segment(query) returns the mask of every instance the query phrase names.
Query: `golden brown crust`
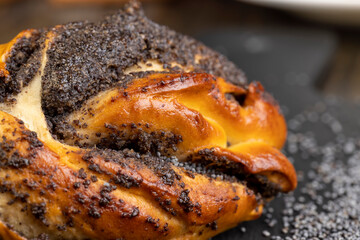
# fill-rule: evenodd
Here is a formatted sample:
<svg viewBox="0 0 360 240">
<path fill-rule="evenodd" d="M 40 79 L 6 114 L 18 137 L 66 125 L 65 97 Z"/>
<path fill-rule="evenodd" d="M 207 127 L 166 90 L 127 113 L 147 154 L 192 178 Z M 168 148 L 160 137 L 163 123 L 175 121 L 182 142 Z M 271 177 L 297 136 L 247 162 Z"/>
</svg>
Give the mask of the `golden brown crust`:
<svg viewBox="0 0 360 240">
<path fill-rule="evenodd" d="M 66 234 L 71 234 L 73 228 L 76 236 L 82 235 L 93 238 L 100 238 L 104 233 L 111 239 L 119 236 L 134 239 L 147 237 L 153 239 L 166 238 L 173 239 L 188 235 L 189 239 L 193 238 L 198 239 L 200 233 L 204 239 L 228 228 L 241 221 L 254 219 L 261 214 L 261 205 L 257 202 L 255 193 L 242 184 L 216 180 L 194 173 L 189 174 L 183 169 L 174 166 L 170 167 L 182 178 L 169 186 L 147 166 L 140 161 L 129 159 L 117 163 L 105 159 L 100 152 L 72 147 L 52 141 L 34 149 L 26 139 L 28 133 L 23 124 L 8 114 L 0 112 L 2 138 L 7 140 L 2 144 L 16 144 L 11 152 L 18 151 L 23 158 L 35 156 L 28 159 L 29 165 L 24 168 L 4 168 L 0 175 L 3 180 L 19 187 L 18 192 L 26 191 L 30 197 L 25 204 L 29 206 L 46 202 L 46 213 L 40 217 L 38 224 L 46 226 L 46 231 L 50 234 L 60 226 L 65 226 L 69 218 L 74 226 L 66 227 Z M 282 191 L 288 191 L 294 188 L 296 183 L 294 171 L 291 165 L 283 155 L 268 143 L 261 139 L 256 142 L 250 137 L 250 141 L 233 145 L 228 149 L 217 147 L 213 148 L 213 155 L 225 156 L 232 161 L 241 163 L 249 173 L 258 173 L 269 176 L 278 171 L 286 178 L 268 178 L 282 186 Z M 124 111 L 115 111 L 125 106 L 118 107 L 112 106 L 106 99 L 116 105 L 116 98 L 105 95 L 105 103 L 94 101 L 104 107 L 111 106 L 111 108 L 102 110 L 92 107 L 93 113 L 98 113 L 104 118 L 96 119 L 97 114 L 91 115 L 90 120 L 95 119 L 101 123 L 101 128 L 106 123 L 116 125 L 115 118 L 105 115 L 112 109 L 120 120 L 127 119 L 119 115 Z M 102 190 L 118 173 L 140 185 L 129 189 L 120 183 L 116 190 L 111 190 L 111 202 L 101 208 Z M 82 185 L 90 179 L 79 179 L 79 172 L 88 176 L 96 176 L 97 181 L 86 188 Z M 181 75 L 189 79 L 203 81 L 209 75 Z M 204 145 L 194 146 L 188 151 L 196 151 L 202 148 L 216 145 L 211 141 Z M 29 189 L 22 184 L 30 180 L 40 186 L 36 189 Z M 161 75 L 149 76 L 149 80 L 155 79 L 162 82 Z M 116 154 L 110 156 L 118 161 L 125 156 Z M 89 131 L 94 127 L 92 122 L 86 122 L 88 126 L 85 131 Z M 131 86 L 128 90 L 129 94 L 125 99 L 132 97 Z M 187 199 L 183 205 L 178 203 L 182 198 Z M 179 88 L 174 88 L 170 91 L 166 91 L 167 95 Z M 140 116 L 147 121 L 153 120 L 144 116 Z M 184 145 L 183 150 L 189 149 L 189 145 Z M 12 156 L 8 155 L 3 158 L 9 160 Z M 176 114 L 181 114 L 182 110 L 177 109 Z M 149 89 L 149 98 L 154 93 Z M 178 79 L 177 74 L 170 79 Z M 182 124 L 183 129 L 189 124 Z M 115 219 L 110 224 L 108 219 Z M 184 139 L 190 137 L 184 134 Z M 163 206 L 170 201 L 169 206 Z M 80 184 L 78 189 L 73 188 Z M 119 96 L 124 96 L 121 91 Z M 165 124 L 162 129 L 167 129 Z M 78 234 L 80 226 L 82 230 Z"/>
<path fill-rule="evenodd" d="M 165 238 L 179 238 L 187 234 L 194 234 L 193 238 L 206 229 L 207 224 L 216 221 L 216 229 L 209 232 L 203 232 L 204 236 L 209 234 L 213 235 L 230 227 L 239 221 L 250 220 L 257 217 L 261 212 L 255 210 L 258 206 L 255 195 L 241 184 L 224 182 L 207 178 L 199 174 L 194 173 L 192 177 L 187 176 L 181 168 L 172 167 L 177 174 L 181 175 L 181 179 L 171 186 L 167 185 L 148 168 L 139 162 L 128 159 L 127 165 L 111 162 L 105 162 L 103 158 L 94 154 L 84 158 L 85 153 L 92 150 L 83 150 L 73 147 L 48 144 L 40 145 L 35 138 L 27 141 L 29 133 L 20 121 L 5 113 L 0 112 L 1 126 L 1 138 L 6 139 L 1 145 L 14 144 L 13 149 L 4 156 L 8 161 L 0 174 L 1 184 L 13 189 L 18 194 L 29 194 L 23 206 L 28 206 L 30 213 L 32 206 L 44 204 L 46 211 L 41 215 L 33 214 L 35 218 L 34 227 L 39 224 L 46 226 L 46 231 L 50 233 L 60 226 L 66 226 L 67 234 L 74 229 L 91 238 L 101 238 L 105 233 L 106 239 L 113 239 L 119 237 L 135 239 L 148 238 L 154 239 Z M 129 189 L 118 184 L 117 189 L 108 191 L 111 198 L 108 204 L 101 206 L 102 192 L 111 178 L 119 172 L 123 175 L 141 182 L 140 186 Z M 16 167 L 8 162 L 13 158 L 15 150 L 19 153 L 17 157 L 24 159 L 29 162 L 29 166 Z M 97 181 L 90 184 L 87 188 L 83 186 L 85 180 L 78 174 L 97 177 Z M 103 174 L 88 169 L 95 163 Z M 172 211 L 166 211 L 161 206 L 163 202 L 171 202 L 168 206 Z M 178 202 L 182 197 L 192 199 L 182 205 Z M 78 182 L 82 183 L 79 188 L 74 187 Z M 73 225 L 67 226 L 70 219 Z"/>
<path fill-rule="evenodd" d="M 106 132 L 104 123 L 119 125 L 131 123 L 140 123 L 144 125 L 150 120 L 152 125 L 149 129 L 154 128 L 159 129 L 163 126 L 166 130 L 172 127 L 171 131 L 183 134 L 191 134 L 192 138 L 184 138 L 184 142 L 179 145 L 185 149 L 191 150 L 197 147 L 203 148 L 213 145 L 226 146 L 226 140 L 232 145 L 249 140 L 261 140 L 273 147 L 281 148 L 286 138 L 286 125 L 283 117 L 279 112 L 278 107 L 263 97 L 264 91 L 259 83 L 250 84 L 248 90 L 226 83 L 223 79 L 214 77 L 208 74 L 199 74 L 186 73 L 182 74 L 156 74 L 150 75 L 145 78 L 135 80 L 132 84 L 125 89 L 112 89 L 92 99 L 78 111 L 71 114 L 68 121 L 79 131 L 84 142 L 94 140 L 96 131 Z M 245 96 L 243 107 L 234 101 L 227 100 L 224 95 L 228 93 Z M 212 125 L 207 120 L 214 120 L 217 124 Z M 90 139 L 84 139 L 84 134 L 88 134 Z M 82 129 L 84 122 L 88 127 Z M 192 127 L 190 130 L 185 127 Z M 212 145 L 211 141 L 216 141 Z"/>
<path fill-rule="evenodd" d="M 150 133 L 158 131 L 168 131 L 182 136 L 182 142 L 176 145 L 177 151 L 171 153 L 181 159 L 202 149 L 215 147 L 213 155 L 225 156 L 232 161 L 240 163 L 245 166 L 246 172 L 256 174 L 270 171 L 279 173 L 285 177 L 282 191 L 292 191 L 296 186 L 296 174 L 292 165 L 281 152 L 276 149 L 283 145 L 286 135 L 286 127 L 285 122 L 276 105 L 263 97 L 264 91 L 259 83 L 251 84 L 247 90 L 227 83 L 222 78 L 216 78 L 208 74 L 199 74 L 186 73 L 182 74 L 154 74 L 135 81 L 126 89 L 112 89 L 92 99 L 79 110 L 68 117 L 68 121 L 79 135 L 65 140 L 69 145 L 75 142 L 89 146 L 93 146 L 118 131 L 125 138 L 129 135 L 134 134 L 131 125 L 135 123 L 141 127 L 143 131 Z M 244 104 L 241 106 L 236 102 L 225 99 L 225 93 L 244 95 Z"/>
</svg>

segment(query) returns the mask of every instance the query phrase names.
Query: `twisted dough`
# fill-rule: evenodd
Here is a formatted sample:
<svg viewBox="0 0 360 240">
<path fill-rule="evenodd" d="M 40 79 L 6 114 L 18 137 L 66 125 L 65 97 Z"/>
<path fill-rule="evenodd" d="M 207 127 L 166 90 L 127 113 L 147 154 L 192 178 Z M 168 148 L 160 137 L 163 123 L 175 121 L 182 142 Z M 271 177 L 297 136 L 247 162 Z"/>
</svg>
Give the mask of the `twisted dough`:
<svg viewBox="0 0 360 240">
<path fill-rule="evenodd" d="M 3 80 L 0 91 L 4 95 L 0 108 L 0 236 L 5 239 L 206 239 L 234 226 L 240 222 L 254 219 L 261 215 L 264 201 L 271 198 L 278 192 L 287 192 L 296 188 L 296 176 L 293 166 L 279 150 L 286 139 L 286 125 L 276 103 L 265 92 L 259 83 L 246 84 L 225 81 L 217 63 L 220 57 L 212 52 L 203 51 L 188 57 L 188 62 L 172 61 L 167 69 L 157 58 L 142 59 L 121 69 L 122 74 L 133 76 L 123 85 L 112 85 L 77 100 L 79 104 L 75 107 L 67 102 L 48 102 L 52 97 L 55 76 L 49 70 L 53 60 L 52 49 L 60 47 L 59 36 L 66 33 L 66 27 L 58 26 L 48 31 L 26 30 L 8 44 L 0 45 L 0 76 Z M 133 3 L 120 13 L 120 19 L 139 14 L 141 18 L 135 21 L 147 21 L 139 12 L 137 4 Z M 13 61 L 25 49 L 36 48 L 33 42 L 38 42 L 37 49 L 28 54 L 27 61 L 18 60 L 16 65 Z M 202 72 L 219 73 L 220 77 L 201 72 L 201 59 L 206 60 L 212 67 Z M 233 66 L 223 62 L 225 71 Z M 71 66 L 68 75 L 63 78 L 71 76 Z"/>
</svg>

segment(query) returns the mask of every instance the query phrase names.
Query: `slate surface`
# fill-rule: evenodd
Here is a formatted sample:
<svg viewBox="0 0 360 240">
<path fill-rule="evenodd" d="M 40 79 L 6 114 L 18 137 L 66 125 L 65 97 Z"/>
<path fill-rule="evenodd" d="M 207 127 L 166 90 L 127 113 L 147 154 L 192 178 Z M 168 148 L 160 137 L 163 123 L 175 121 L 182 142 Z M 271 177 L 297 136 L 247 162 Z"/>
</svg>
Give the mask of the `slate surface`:
<svg viewBox="0 0 360 240">
<path fill-rule="evenodd" d="M 332 33 L 322 31 L 281 29 L 255 30 L 235 28 L 231 29 L 220 30 L 202 34 L 197 37 L 202 42 L 224 54 L 245 72 L 249 81 L 258 81 L 262 83 L 268 92 L 272 93 L 285 110 L 287 120 L 318 102 L 324 100 L 324 95 L 316 88 L 323 76 L 335 51 L 337 43 L 336 37 Z M 269 239 L 262 235 L 263 230 L 268 230 L 271 234 L 284 236 L 281 232 L 282 227 L 281 212 L 284 202 L 280 196 L 268 205 L 274 209 L 273 217 L 279 221 L 273 228 L 268 227 L 264 220 L 264 216 L 255 221 L 242 223 L 239 227 L 230 230 L 214 238 L 215 240 L 246 239 Z M 350 103 L 339 109 L 342 122 L 348 127 L 345 131 L 350 133 L 354 130 L 359 128 L 359 123 L 354 116 L 360 116 L 359 108 Z M 316 134 L 320 134 L 324 140 L 333 137 L 331 131 L 326 129 L 312 129 Z M 295 168 L 305 172 L 309 169 L 310 161 L 295 161 Z M 245 233 L 241 232 L 241 227 L 247 228 Z"/>
</svg>

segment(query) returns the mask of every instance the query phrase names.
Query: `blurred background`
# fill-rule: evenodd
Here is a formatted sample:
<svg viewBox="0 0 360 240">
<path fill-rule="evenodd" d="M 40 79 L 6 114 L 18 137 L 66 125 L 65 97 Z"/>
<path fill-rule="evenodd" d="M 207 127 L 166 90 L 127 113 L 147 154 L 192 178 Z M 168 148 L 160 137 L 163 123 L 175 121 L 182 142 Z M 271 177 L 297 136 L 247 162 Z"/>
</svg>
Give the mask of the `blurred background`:
<svg viewBox="0 0 360 240">
<path fill-rule="evenodd" d="M 360 45 L 359 37 L 360 21 L 360 1 L 352 0 L 248 0 L 244 1 L 226 0 L 142 0 L 147 16 L 157 22 L 168 26 L 182 33 L 194 36 L 225 54 L 227 46 L 222 46 L 221 39 L 211 40 L 214 36 L 228 38 L 237 37 L 232 40 L 244 46 L 240 53 L 256 60 L 254 64 L 258 64 L 258 57 L 270 51 L 276 55 L 266 55 L 267 59 L 279 59 L 279 53 L 284 65 L 288 63 L 288 58 L 298 58 L 290 51 L 300 52 L 314 50 L 313 55 L 309 56 L 318 69 L 315 76 L 306 76 L 310 73 L 286 72 L 287 76 L 296 74 L 299 81 L 316 81 L 316 88 L 325 93 L 343 96 L 352 101 L 360 101 Z M 7 42 L 19 32 L 27 28 L 40 28 L 73 21 L 84 20 L 96 21 L 109 12 L 113 12 L 124 4 L 125 0 L 0 0 L 0 42 Z M 238 63 L 244 63 L 238 67 L 243 68 L 251 80 L 263 80 L 257 78 L 262 76 L 256 73 L 262 69 L 259 65 L 252 65 L 244 58 Z M 299 49 L 284 49 L 283 44 L 292 44 Z M 305 64 L 296 61 L 291 64 Z M 306 39 L 307 44 L 303 45 Z"/>
</svg>

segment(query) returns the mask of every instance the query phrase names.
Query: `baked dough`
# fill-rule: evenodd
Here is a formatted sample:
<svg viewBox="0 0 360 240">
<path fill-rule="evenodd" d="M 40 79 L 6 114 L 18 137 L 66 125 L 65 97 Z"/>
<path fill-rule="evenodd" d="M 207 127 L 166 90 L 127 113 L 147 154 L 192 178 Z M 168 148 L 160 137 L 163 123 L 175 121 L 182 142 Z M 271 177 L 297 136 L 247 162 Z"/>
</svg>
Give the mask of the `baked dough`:
<svg viewBox="0 0 360 240">
<path fill-rule="evenodd" d="M 286 124 L 277 104 L 258 82 L 247 84 L 243 73 L 224 57 L 192 39 L 156 24 L 146 18 L 137 2 L 131 2 L 122 10 L 98 23 L 79 22 L 60 25 L 50 29 L 23 31 L 9 43 L 0 46 L 0 236 L 4 239 L 207 239 L 236 225 L 240 222 L 255 219 L 261 215 L 264 203 L 280 192 L 290 192 L 297 184 L 295 170 L 286 157 L 279 151 L 286 139 Z"/>
</svg>

